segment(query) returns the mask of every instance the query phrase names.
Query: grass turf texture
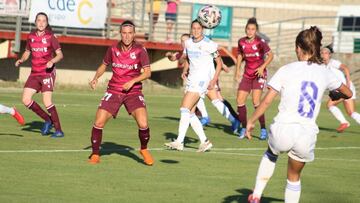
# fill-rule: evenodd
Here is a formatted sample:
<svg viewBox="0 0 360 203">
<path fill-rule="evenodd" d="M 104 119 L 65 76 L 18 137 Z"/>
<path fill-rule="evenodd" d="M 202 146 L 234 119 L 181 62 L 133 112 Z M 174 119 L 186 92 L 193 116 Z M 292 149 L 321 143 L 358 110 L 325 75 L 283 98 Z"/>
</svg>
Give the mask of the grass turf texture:
<svg viewBox="0 0 360 203">
<path fill-rule="evenodd" d="M 230 125 L 216 110 L 207 99 L 206 103 L 211 119 L 211 125 L 205 128 L 207 136 L 214 143 L 214 150 L 206 153 L 196 153 L 199 142 L 194 132 L 189 128 L 186 140 L 187 151 L 181 152 L 165 150 L 162 144 L 176 138 L 178 125 L 180 96 L 172 95 L 160 96 L 145 94 L 148 108 L 151 137 L 149 147 L 153 149 L 151 153 L 155 159 L 155 164 L 151 167 L 144 165 L 138 152 L 139 144 L 136 124 L 132 117 L 128 116 L 123 107 L 116 120 L 110 120 L 104 130 L 101 163 L 97 165 L 88 165 L 87 158 L 90 153 L 90 133 L 97 106 L 102 96 L 102 92 L 78 91 L 56 91 L 53 99 L 57 107 L 65 134 L 65 138 L 55 139 L 40 135 L 41 120 L 32 112 L 28 110 L 20 103 L 21 90 L 0 89 L 1 103 L 9 106 L 16 105 L 18 110 L 23 114 L 26 120 L 26 127 L 21 127 L 8 115 L 0 115 L 0 202 L 245 202 L 254 185 L 257 169 L 262 155 L 266 148 L 266 143 L 255 138 L 251 141 L 238 139 L 230 133 Z M 337 122 L 325 108 L 324 103 L 318 119 L 320 130 L 318 137 L 317 148 L 322 148 L 315 151 L 315 161 L 306 165 L 302 177 L 302 202 L 359 202 L 360 152 L 360 127 L 348 117 L 351 127 L 341 134 L 336 133 Z M 283 154 L 278 160 L 275 172 L 264 192 L 263 202 L 282 202 L 286 180 L 287 155 Z M 277 103 L 274 103 L 265 116 L 268 125 L 277 111 Z M 34 99 L 41 104 L 41 99 L 38 94 Z M 253 111 L 249 100 L 248 107 L 249 114 Z M 259 133 L 259 125 L 254 132 L 256 137 Z M 235 98 L 228 99 L 234 104 Z"/>
</svg>

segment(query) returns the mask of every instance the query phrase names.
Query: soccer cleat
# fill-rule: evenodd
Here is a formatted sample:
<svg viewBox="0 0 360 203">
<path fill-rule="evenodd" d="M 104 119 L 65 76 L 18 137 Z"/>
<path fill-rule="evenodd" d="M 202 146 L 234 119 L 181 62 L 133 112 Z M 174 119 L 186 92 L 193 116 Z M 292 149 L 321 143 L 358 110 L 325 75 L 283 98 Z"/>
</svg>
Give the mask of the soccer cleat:
<svg viewBox="0 0 360 203">
<path fill-rule="evenodd" d="M 100 156 L 97 154 L 91 154 L 89 158 L 88 163 L 92 164 L 96 164 L 100 163 Z"/>
<path fill-rule="evenodd" d="M 239 134 L 240 122 L 238 119 L 235 119 L 234 123 L 233 121 L 232 124 L 231 129 L 235 135 L 238 135 Z"/>
<path fill-rule="evenodd" d="M 205 142 L 200 144 L 198 149 L 197 152 L 205 152 L 212 148 L 213 147 L 212 143 L 208 140 L 206 141 Z"/>
<path fill-rule="evenodd" d="M 168 147 L 170 149 L 179 150 L 177 151 L 182 151 L 184 148 L 184 144 L 176 141 L 172 141 L 174 142 L 165 143 L 164 145 Z"/>
<path fill-rule="evenodd" d="M 339 124 L 341 125 L 336 129 L 338 133 L 342 133 L 346 128 L 350 127 L 350 124 L 348 123 L 341 123 L 343 124 Z"/>
<path fill-rule="evenodd" d="M 260 134 L 260 140 L 266 140 L 268 136 L 268 134 L 266 128 L 262 128 Z"/>
<path fill-rule="evenodd" d="M 204 126 L 208 125 L 210 122 L 210 118 L 208 117 L 202 117 L 200 120 L 201 124 Z"/>
<path fill-rule="evenodd" d="M 23 116 L 17 111 L 15 107 L 13 107 L 14 111 L 15 112 L 13 116 L 17 121 L 19 124 L 23 126 L 25 123 Z"/>
<path fill-rule="evenodd" d="M 60 138 L 64 137 L 64 133 L 61 131 L 58 131 L 54 132 L 51 136 L 51 138 Z"/>
<path fill-rule="evenodd" d="M 53 127 L 52 122 L 48 121 L 45 121 L 45 122 L 41 130 L 41 133 L 44 137 L 45 136 L 49 134 L 52 127 Z"/>
<path fill-rule="evenodd" d="M 260 199 L 256 197 L 253 197 L 253 194 L 250 194 L 248 197 L 248 203 L 260 203 Z"/>
<path fill-rule="evenodd" d="M 241 139 L 245 138 L 246 130 L 246 128 L 242 128 L 240 129 L 240 133 L 238 137 L 240 139 Z"/>
<path fill-rule="evenodd" d="M 145 164 L 151 166 L 153 165 L 154 161 L 151 155 L 147 149 L 142 149 L 141 148 L 140 153 L 143 157 L 144 161 Z"/>
</svg>

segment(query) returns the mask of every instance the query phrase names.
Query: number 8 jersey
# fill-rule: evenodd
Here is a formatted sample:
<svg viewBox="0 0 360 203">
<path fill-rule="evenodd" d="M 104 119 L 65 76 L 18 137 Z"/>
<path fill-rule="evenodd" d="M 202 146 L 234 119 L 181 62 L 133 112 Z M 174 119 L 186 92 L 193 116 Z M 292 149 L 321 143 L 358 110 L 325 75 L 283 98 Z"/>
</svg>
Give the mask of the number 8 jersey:
<svg viewBox="0 0 360 203">
<path fill-rule="evenodd" d="M 279 92 L 281 96 L 280 103 L 278 107 L 279 112 L 274 119 L 275 122 L 280 123 L 298 123 L 303 124 L 316 125 L 316 119 L 319 113 L 322 99 L 322 97 L 326 89 L 333 90 L 338 89 L 342 83 L 333 72 L 326 68 L 324 64 L 320 65 L 315 63 L 308 64 L 310 63 L 306 61 L 301 61 L 288 64 L 280 68 L 271 79 L 267 86 Z"/>
</svg>

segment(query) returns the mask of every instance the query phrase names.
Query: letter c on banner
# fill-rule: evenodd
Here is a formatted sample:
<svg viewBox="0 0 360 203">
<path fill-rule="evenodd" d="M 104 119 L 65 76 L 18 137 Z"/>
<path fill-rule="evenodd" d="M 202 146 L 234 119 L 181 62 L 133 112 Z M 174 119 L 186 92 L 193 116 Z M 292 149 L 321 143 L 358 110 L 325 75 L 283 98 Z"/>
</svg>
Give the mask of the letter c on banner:
<svg viewBox="0 0 360 203">
<path fill-rule="evenodd" d="M 91 8 L 93 8 L 93 6 L 88 0 L 85 0 L 81 1 L 78 7 L 77 13 L 81 24 L 85 24 L 85 25 L 89 23 L 92 19 L 92 17 L 90 17 L 86 19 L 84 19 L 81 15 L 82 6 L 83 7 L 86 5 Z"/>
</svg>

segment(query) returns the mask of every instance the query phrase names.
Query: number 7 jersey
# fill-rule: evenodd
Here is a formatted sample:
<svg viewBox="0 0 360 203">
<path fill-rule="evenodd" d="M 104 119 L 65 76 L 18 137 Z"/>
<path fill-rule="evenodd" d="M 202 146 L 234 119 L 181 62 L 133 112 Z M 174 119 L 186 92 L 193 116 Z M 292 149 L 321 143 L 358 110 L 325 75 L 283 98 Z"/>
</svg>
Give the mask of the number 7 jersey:
<svg viewBox="0 0 360 203">
<path fill-rule="evenodd" d="M 333 90 L 337 89 L 341 86 L 342 82 L 328 69 L 323 64 L 321 65 L 314 63 L 309 64 L 307 61 L 301 61 L 288 64 L 280 68 L 271 79 L 267 86 L 279 92 L 281 96 L 280 103 L 278 107 L 279 112 L 274 119 L 275 122 L 282 123 L 298 123 L 303 124 L 316 125 L 316 119 L 319 113 L 323 95 L 326 89 Z"/>
</svg>

